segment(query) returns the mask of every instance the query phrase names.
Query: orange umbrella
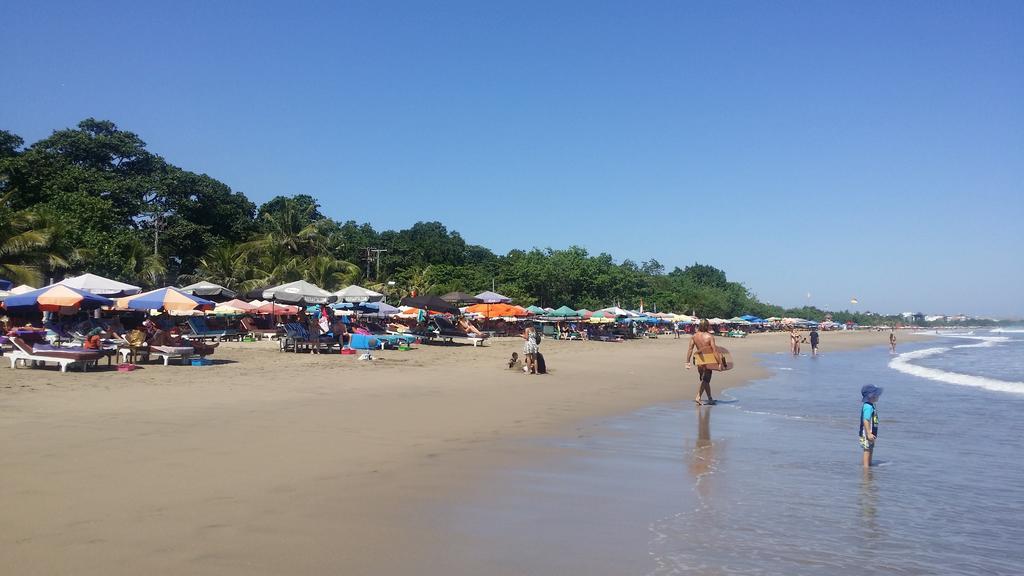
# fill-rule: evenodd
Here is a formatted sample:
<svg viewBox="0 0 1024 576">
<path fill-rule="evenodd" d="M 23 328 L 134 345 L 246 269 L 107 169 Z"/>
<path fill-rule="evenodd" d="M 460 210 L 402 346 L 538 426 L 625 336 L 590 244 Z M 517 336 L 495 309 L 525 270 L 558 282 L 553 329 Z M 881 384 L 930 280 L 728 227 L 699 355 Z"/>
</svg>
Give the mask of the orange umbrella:
<svg viewBox="0 0 1024 576">
<path fill-rule="evenodd" d="M 464 310 L 468 313 L 478 314 L 486 318 L 529 316 L 529 312 L 518 306 L 501 303 L 495 303 L 493 304 L 479 304 L 468 307 Z"/>
</svg>

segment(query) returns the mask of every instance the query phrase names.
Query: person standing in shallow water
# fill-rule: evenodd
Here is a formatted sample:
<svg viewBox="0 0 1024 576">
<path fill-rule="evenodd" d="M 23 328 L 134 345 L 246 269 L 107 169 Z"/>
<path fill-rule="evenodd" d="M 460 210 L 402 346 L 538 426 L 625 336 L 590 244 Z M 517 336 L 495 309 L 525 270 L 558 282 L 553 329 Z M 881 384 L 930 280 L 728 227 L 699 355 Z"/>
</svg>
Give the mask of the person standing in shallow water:
<svg viewBox="0 0 1024 576">
<path fill-rule="evenodd" d="M 711 391 L 710 384 L 713 373 L 712 367 L 717 368 L 721 362 L 721 356 L 716 345 L 714 336 L 710 334 L 709 323 L 707 319 L 701 319 L 697 332 L 691 338 L 686 357 L 686 369 L 691 369 L 693 365 L 691 361 L 696 350 L 698 373 L 700 381 L 700 387 L 694 402 L 702 405 L 701 397 L 706 391 L 707 399 L 707 404 L 714 404 Z"/>
<path fill-rule="evenodd" d="M 810 344 L 812 351 L 812 356 L 816 356 L 819 342 L 819 334 L 816 328 L 812 328 L 809 336 Z"/>
<path fill-rule="evenodd" d="M 863 452 L 863 466 L 868 469 L 872 464 L 874 446 L 877 438 L 878 428 L 878 414 L 875 405 L 882 392 L 882 388 L 869 384 L 861 387 L 862 399 L 860 430 L 860 442 Z"/>
<path fill-rule="evenodd" d="M 895 353 L 896 343 L 896 338 L 895 334 L 894 329 L 891 329 L 889 340 L 890 344 L 891 353 Z"/>
</svg>

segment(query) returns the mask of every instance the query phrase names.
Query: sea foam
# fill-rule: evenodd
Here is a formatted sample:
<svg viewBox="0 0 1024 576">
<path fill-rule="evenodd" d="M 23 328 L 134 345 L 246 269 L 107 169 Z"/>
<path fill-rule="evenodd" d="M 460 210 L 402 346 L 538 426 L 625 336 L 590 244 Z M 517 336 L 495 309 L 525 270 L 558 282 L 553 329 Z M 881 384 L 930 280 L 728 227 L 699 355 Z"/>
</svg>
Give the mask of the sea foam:
<svg viewBox="0 0 1024 576">
<path fill-rule="evenodd" d="M 912 363 L 912 361 L 944 353 L 952 349 L 948 347 L 937 347 L 907 352 L 899 355 L 891 360 L 888 365 L 892 369 L 911 375 L 956 385 L 977 387 L 992 391 L 1012 393 L 1024 395 L 1024 382 L 1007 381 L 980 376 L 960 373 L 922 366 Z M 980 341 L 973 344 L 965 344 L 954 346 L 954 348 L 990 347 L 1009 339 L 1005 337 L 983 337 L 962 335 L 957 337 Z"/>
</svg>

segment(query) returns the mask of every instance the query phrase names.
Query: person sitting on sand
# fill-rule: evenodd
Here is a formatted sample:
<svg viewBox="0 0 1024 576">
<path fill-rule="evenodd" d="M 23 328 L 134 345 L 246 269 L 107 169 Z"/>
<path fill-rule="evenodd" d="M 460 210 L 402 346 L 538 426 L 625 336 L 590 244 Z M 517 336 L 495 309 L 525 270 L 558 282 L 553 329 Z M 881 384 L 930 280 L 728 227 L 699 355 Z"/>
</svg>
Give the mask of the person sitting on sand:
<svg viewBox="0 0 1024 576">
<path fill-rule="evenodd" d="M 707 404 L 715 404 L 711 392 L 710 383 L 713 373 L 712 367 L 718 367 L 721 362 L 721 356 L 716 345 L 714 336 L 710 332 L 710 325 L 707 319 L 701 319 L 697 333 L 691 338 L 686 357 L 686 369 L 691 369 L 693 365 L 691 361 L 696 350 L 698 373 L 700 381 L 700 387 L 694 402 L 698 404 L 704 404 L 701 400 L 702 394 L 706 392 L 707 398 Z"/>
</svg>

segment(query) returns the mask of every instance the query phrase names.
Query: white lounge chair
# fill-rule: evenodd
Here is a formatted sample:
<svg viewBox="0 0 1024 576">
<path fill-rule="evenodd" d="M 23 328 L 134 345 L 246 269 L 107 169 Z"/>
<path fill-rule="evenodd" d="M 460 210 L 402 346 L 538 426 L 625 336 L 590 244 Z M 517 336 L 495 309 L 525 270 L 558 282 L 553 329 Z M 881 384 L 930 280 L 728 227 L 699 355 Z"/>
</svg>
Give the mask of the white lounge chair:
<svg viewBox="0 0 1024 576">
<path fill-rule="evenodd" d="M 49 348 L 45 350 L 36 350 L 21 338 L 13 337 L 9 339 L 14 347 L 9 356 L 12 370 L 19 362 L 27 366 L 29 361 L 45 363 L 54 363 L 59 365 L 61 372 L 66 372 L 68 366 L 78 363 L 82 366 L 82 372 L 86 371 L 89 363 L 97 363 L 105 354 L 99 351 L 76 349 L 68 349 L 64 350 L 53 348 Z"/>
</svg>

